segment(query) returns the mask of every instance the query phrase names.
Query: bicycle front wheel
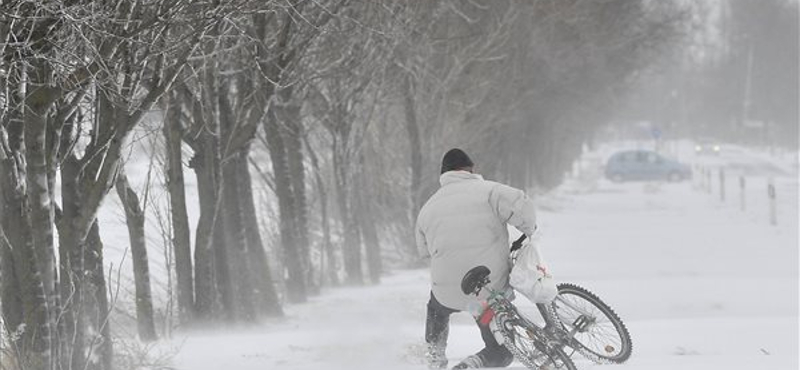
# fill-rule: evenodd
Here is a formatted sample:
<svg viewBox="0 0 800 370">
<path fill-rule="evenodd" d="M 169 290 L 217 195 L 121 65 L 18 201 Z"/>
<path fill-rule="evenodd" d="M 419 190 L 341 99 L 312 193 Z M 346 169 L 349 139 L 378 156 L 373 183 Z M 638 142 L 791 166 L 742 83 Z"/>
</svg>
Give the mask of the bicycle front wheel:
<svg viewBox="0 0 800 370">
<path fill-rule="evenodd" d="M 570 358 L 559 348 L 550 345 L 538 326 L 521 316 L 514 308 L 505 312 L 496 314 L 493 323 L 493 331 L 501 337 L 502 343 L 515 357 L 519 361 L 531 370 L 578 370 Z"/>
<path fill-rule="evenodd" d="M 596 295 L 584 288 L 574 284 L 564 283 L 558 285 L 558 296 L 550 305 L 551 312 L 565 331 L 575 333 L 568 345 L 596 363 L 622 363 L 629 359 L 632 351 L 632 340 L 626 327 L 614 310 L 606 304 Z"/>
</svg>

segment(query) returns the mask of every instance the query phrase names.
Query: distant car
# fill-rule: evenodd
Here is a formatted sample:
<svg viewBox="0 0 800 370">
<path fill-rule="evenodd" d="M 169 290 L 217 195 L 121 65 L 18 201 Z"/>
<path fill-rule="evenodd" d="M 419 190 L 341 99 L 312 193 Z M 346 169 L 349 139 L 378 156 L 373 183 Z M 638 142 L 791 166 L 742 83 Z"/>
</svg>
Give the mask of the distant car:
<svg viewBox="0 0 800 370">
<path fill-rule="evenodd" d="M 698 141 L 695 145 L 695 153 L 699 155 L 711 155 L 716 156 L 720 154 L 721 148 L 720 144 L 712 141 Z"/>
<path fill-rule="evenodd" d="M 615 153 L 609 159 L 605 168 L 605 176 L 614 182 L 663 180 L 674 182 L 690 179 L 692 175 L 691 168 L 686 165 L 665 157 L 653 151 L 645 150 L 629 150 Z"/>
</svg>

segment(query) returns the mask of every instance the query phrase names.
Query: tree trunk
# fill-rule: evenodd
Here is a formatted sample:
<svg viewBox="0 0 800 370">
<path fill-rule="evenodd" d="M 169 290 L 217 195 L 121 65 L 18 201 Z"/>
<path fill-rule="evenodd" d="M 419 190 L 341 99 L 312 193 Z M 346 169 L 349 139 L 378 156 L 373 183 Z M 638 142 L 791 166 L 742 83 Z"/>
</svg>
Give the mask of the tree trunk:
<svg viewBox="0 0 800 370">
<path fill-rule="evenodd" d="M 110 329 L 110 310 L 104 273 L 102 244 L 97 223 L 93 223 L 86 239 L 80 240 L 78 230 L 82 229 L 74 220 L 62 217 L 62 221 L 59 225 L 59 246 L 66 248 L 65 259 L 61 267 L 62 275 L 61 290 L 64 297 L 61 340 L 61 367 L 91 370 L 113 370 L 113 347 Z M 69 213 L 74 212 L 74 207 L 77 203 L 73 200 L 69 208 L 73 208 Z"/>
<path fill-rule="evenodd" d="M 96 220 L 91 227 L 85 246 L 86 250 L 86 279 L 87 279 L 85 300 L 83 310 L 84 314 L 88 316 L 87 323 L 89 328 L 88 333 L 91 337 L 88 346 L 92 352 L 87 355 L 87 361 L 89 365 L 84 369 L 107 370 L 113 370 L 113 344 L 110 329 L 110 319 L 111 311 L 109 306 L 106 281 L 104 275 L 103 252 L 103 246 L 100 236 L 98 224 Z M 134 270 L 138 269 L 135 262 L 137 257 L 134 251 Z"/>
<path fill-rule="evenodd" d="M 284 264 L 288 272 L 288 279 L 286 283 L 288 300 L 293 303 L 301 303 L 307 300 L 306 282 L 306 275 L 303 266 L 300 252 L 295 235 L 296 228 L 294 224 L 296 218 L 294 214 L 293 195 L 291 189 L 291 181 L 289 176 L 288 161 L 284 144 L 274 112 L 270 112 L 267 118 L 264 122 L 265 134 L 270 155 L 275 179 L 275 189 L 279 204 L 281 241 L 284 253 Z"/>
<path fill-rule="evenodd" d="M 24 312 L 22 296 L 22 292 L 20 288 L 20 281 L 17 270 L 25 267 L 22 263 L 16 263 L 13 252 L 15 248 L 5 232 L 6 224 L 3 219 L 0 223 L 0 297 L 2 300 L 2 313 L 5 325 L 9 333 L 9 336 L 13 338 L 10 334 L 16 331 L 24 321 Z M 9 344 L 15 348 L 18 344 L 13 342 Z M 0 205 L 4 205 L 4 201 L 0 200 Z M 5 212 L 7 208 L 3 207 Z"/>
<path fill-rule="evenodd" d="M 16 340 L 14 351 L 16 352 L 18 361 L 33 368 L 49 368 L 52 360 L 51 344 L 45 335 L 50 331 L 47 319 L 47 309 L 44 288 L 37 269 L 36 259 L 30 239 L 31 232 L 27 225 L 23 225 L 25 231 L 21 234 L 27 239 L 20 243 L 11 245 L 15 271 L 19 285 L 17 289 L 21 297 L 24 328 L 17 326 L 13 330 L 23 335 Z M 9 242 L 15 238 L 11 237 Z"/>
<path fill-rule="evenodd" d="M 8 123 L 4 122 L 0 123 L 0 265 L 2 292 L 0 299 L 5 327 L 10 338 L 15 338 L 12 334 L 17 331 L 21 324 L 26 323 L 24 291 L 22 287 L 23 275 L 27 273 L 27 264 L 24 260 L 16 258 L 21 250 L 31 250 L 24 246 L 30 238 L 26 233 L 25 220 L 27 220 L 24 204 L 25 189 L 24 184 L 24 161 L 22 161 L 23 139 L 22 132 L 23 126 L 19 110 L 12 109 L 7 112 Z M 17 356 L 23 355 L 19 352 L 24 346 L 24 341 L 18 340 L 9 343 Z M 9 107 L 19 106 L 19 94 L 11 90 Z"/>
<path fill-rule="evenodd" d="M 71 156 L 64 163 L 61 169 L 62 199 L 63 210 L 58 225 L 60 261 L 60 293 L 63 298 L 62 307 L 64 311 L 62 320 L 61 333 L 61 361 L 62 366 L 73 369 L 82 369 L 87 366 L 86 361 L 88 352 L 86 334 L 87 325 L 83 310 L 87 270 L 85 244 L 80 235 L 78 222 L 81 204 L 78 182 L 80 167 L 77 159 Z"/>
<path fill-rule="evenodd" d="M 3 215 L 0 219 L 0 227 L 5 229 L 2 252 L 4 274 L 3 279 L 3 313 L 8 315 L 4 326 L 15 339 L 11 343 L 19 365 L 35 368 L 53 368 L 58 353 L 53 342 L 55 331 L 52 301 L 48 302 L 48 297 L 54 297 L 51 286 L 45 283 L 48 277 L 42 275 L 42 264 L 37 255 L 33 234 L 29 204 L 28 176 L 26 130 L 42 136 L 45 119 L 41 117 L 32 127 L 26 128 L 25 118 L 33 107 L 26 104 L 29 97 L 23 95 L 24 82 L 9 87 L 7 119 L 3 124 L 1 142 L 3 154 L 0 159 L 0 187 Z M 38 160 L 39 168 L 47 173 L 45 145 L 41 137 L 33 139 L 39 147 Z M 14 68 L 13 73 L 18 81 L 23 81 L 24 72 Z M 41 183 L 36 195 L 50 199 L 49 189 L 42 193 Z M 48 219 L 46 212 L 39 204 L 39 216 Z M 52 222 L 44 227 L 48 228 L 52 239 Z M 49 276 L 54 278 L 53 270 L 45 268 Z M 47 240 L 38 235 L 38 240 L 47 245 Z M 45 266 L 51 256 L 45 259 Z M 15 313 L 9 311 L 19 308 Z"/>
<path fill-rule="evenodd" d="M 178 308 L 180 322 L 185 324 L 191 322 L 194 309 L 194 292 L 192 272 L 192 262 L 190 232 L 186 204 L 185 186 L 183 174 L 182 155 L 182 142 L 180 124 L 180 105 L 175 102 L 171 102 L 167 109 L 164 126 L 164 133 L 166 145 L 166 176 L 167 188 L 169 195 L 173 236 L 173 245 L 177 283 Z"/>
<path fill-rule="evenodd" d="M 2 266 L 2 307 L 4 318 L 4 328 L 12 339 L 9 344 L 12 352 L 21 366 L 29 366 L 33 368 L 48 368 L 50 364 L 49 344 L 41 334 L 49 331 L 44 288 L 41 282 L 31 241 L 31 231 L 25 205 L 25 172 L 23 156 L 22 123 L 14 116 L 8 127 L 8 138 L 6 142 L 5 133 L 0 127 L 2 151 L 0 155 L 0 220 L 0 262 Z"/>
<path fill-rule="evenodd" d="M 9 240 L 5 232 L 6 227 L 4 222 L 0 222 L 0 294 L 0 299 L 2 299 L 2 313 L 5 325 L 8 332 L 8 337 L 15 337 L 10 334 L 16 332 L 20 326 L 24 321 L 24 309 L 22 297 L 23 292 L 20 288 L 20 282 L 17 270 L 25 268 L 23 263 L 16 263 L 13 255 L 14 245 Z M 8 344 L 13 348 L 17 347 L 20 343 L 13 340 Z M 0 200 L 0 204 L 4 203 Z"/>
<path fill-rule="evenodd" d="M 55 309 L 55 285 L 56 279 L 55 268 L 53 227 L 54 223 L 54 210 L 48 180 L 46 137 L 47 128 L 46 117 L 49 105 L 41 106 L 40 102 L 30 99 L 30 93 L 26 100 L 26 106 L 24 116 L 24 143 L 25 141 L 27 207 L 29 211 L 27 215 L 31 229 L 37 231 L 30 234 L 38 273 L 44 290 L 43 298 L 45 305 L 44 312 L 45 326 L 38 334 L 46 344 L 47 350 L 42 352 L 43 360 L 50 363 L 50 355 L 54 347 L 52 340 L 56 331 L 55 324 L 57 313 Z"/>
<path fill-rule="evenodd" d="M 236 318 L 247 321 L 255 321 L 255 307 L 253 299 L 253 284 L 247 259 L 247 244 L 242 219 L 242 214 L 238 187 L 237 170 L 235 160 L 222 164 L 223 172 L 222 185 L 223 197 L 222 220 L 224 224 L 228 257 L 228 267 L 234 282 L 234 293 L 236 305 Z"/>
<path fill-rule="evenodd" d="M 252 186 L 252 181 L 249 170 L 247 150 L 241 153 L 237 159 L 239 192 L 241 200 L 248 251 L 247 256 L 254 279 L 257 302 L 257 307 L 261 307 L 259 311 L 269 316 L 282 316 L 283 312 L 275 288 L 263 243 L 260 234 Z"/>
<path fill-rule="evenodd" d="M 321 170 L 315 153 L 313 149 L 306 140 L 305 145 L 308 151 L 311 161 L 317 189 L 320 199 L 320 218 L 323 234 L 323 238 L 321 254 L 320 279 L 320 286 L 323 285 L 326 273 L 327 274 L 330 284 L 335 286 L 339 284 L 338 277 L 338 269 L 336 256 L 333 250 L 333 245 L 331 240 L 330 223 L 328 212 L 328 196 L 326 186 L 321 174 Z"/>
<path fill-rule="evenodd" d="M 382 271 L 381 252 L 377 229 L 375 224 L 376 218 L 373 209 L 373 193 L 369 185 L 363 164 L 363 154 L 362 161 L 361 171 L 359 175 L 359 183 L 360 191 L 354 195 L 354 199 L 357 205 L 358 209 L 359 228 L 363 237 L 364 241 L 367 264 L 370 281 L 374 284 L 379 284 Z"/>
<path fill-rule="evenodd" d="M 220 132 L 219 121 L 213 118 L 205 121 L 205 116 L 199 106 L 193 107 L 194 126 L 202 127 L 195 142 L 190 142 L 193 146 L 195 153 L 189 164 L 194 171 L 197 178 L 200 213 L 196 231 L 195 258 L 195 298 L 197 315 L 204 320 L 213 319 L 218 312 L 229 322 L 235 321 L 236 317 L 235 313 L 236 309 L 233 284 L 228 266 L 228 255 L 223 218 L 221 214 L 223 201 L 222 196 L 220 153 Z"/>
<path fill-rule="evenodd" d="M 220 126 L 223 140 L 224 156 L 221 161 L 222 175 L 221 179 L 223 200 L 222 212 L 225 231 L 225 239 L 228 256 L 228 268 L 233 278 L 236 307 L 236 318 L 251 322 L 256 319 L 253 297 L 253 283 L 247 258 L 248 248 L 243 221 L 238 182 L 237 159 L 241 154 L 241 149 L 227 147 L 236 131 L 235 117 L 228 96 L 230 89 L 224 82 L 218 93 Z"/>
<path fill-rule="evenodd" d="M 420 132 L 417 119 L 416 104 L 413 89 L 413 75 L 409 74 L 404 79 L 403 91 L 405 120 L 408 137 L 410 146 L 411 182 L 410 194 L 412 207 L 410 220 L 411 232 L 405 250 L 408 255 L 412 265 L 418 265 L 420 257 L 413 236 L 415 226 L 415 222 L 422 205 L 422 154 Z"/>
<path fill-rule="evenodd" d="M 212 133 L 208 133 L 204 131 L 201 135 L 195 148 L 195 154 L 188 165 L 194 170 L 197 180 L 200 214 L 196 230 L 194 275 L 195 279 L 195 312 L 200 320 L 210 320 L 216 310 L 218 292 L 226 295 L 221 301 L 227 313 L 232 307 L 232 301 L 226 298 L 230 292 L 227 288 L 229 282 L 226 275 L 216 276 L 215 251 L 220 249 L 217 245 L 216 231 L 218 202 L 218 189 L 216 171 L 217 166 L 216 145 L 216 140 Z M 214 289 L 217 282 L 222 287 L 226 287 L 225 291 Z"/>
<path fill-rule="evenodd" d="M 227 231 L 223 220 L 224 215 L 221 185 L 216 185 L 219 187 L 216 199 L 217 204 L 216 209 L 217 213 L 214 218 L 212 239 L 213 237 L 213 268 L 216 275 L 215 288 L 219 296 L 224 317 L 230 322 L 237 321 L 237 310 L 234 286 L 234 278 L 229 268 L 229 253 L 226 244 L 228 240 L 226 236 Z"/>
<path fill-rule="evenodd" d="M 310 260 L 310 244 L 308 236 L 308 218 L 304 164 L 301 139 L 303 134 L 299 106 L 291 106 L 284 108 L 286 114 L 283 122 L 284 142 L 287 156 L 289 175 L 294 209 L 293 214 L 295 216 L 294 231 L 302 265 L 305 273 L 307 290 L 310 294 L 319 294 L 319 287 L 315 285 L 313 266 Z"/>
<path fill-rule="evenodd" d="M 349 201 L 350 197 L 347 178 L 348 174 L 346 164 L 346 147 L 341 143 L 339 143 L 340 138 L 334 136 L 333 147 L 333 161 L 335 182 L 340 218 L 342 224 L 344 236 L 344 241 L 343 250 L 345 271 L 347 275 L 346 279 L 346 283 L 352 285 L 359 285 L 363 284 L 363 275 L 361 261 L 361 240 L 357 222 L 355 218 L 351 213 Z"/>
<path fill-rule="evenodd" d="M 116 189 L 125 211 L 130 240 L 130 244 L 134 270 L 137 321 L 139 337 L 142 341 L 149 342 L 157 339 L 155 328 L 149 270 L 145 234 L 145 215 L 140 205 L 140 201 L 136 193 L 131 187 L 125 174 L 120 171 L 116 184 Z"/>
<path fill-rule="evenodd" d="M 322 285 L 326 270 L 330 284 L 334 286 L 339 285 L 337 257 L 333 249 L 333 244 L 331 240 L 330 219 L 328 209 L 328 201 L 327 190 L 320 174 L 316 173 L 315 175 L 320 198 L 320 213 L 323 235 L 322 250 L 320 254 L 322 259 L 320 270 L 320 285 Z M 327 265 L 324 261 L 327 260 Z"/>
</svg>

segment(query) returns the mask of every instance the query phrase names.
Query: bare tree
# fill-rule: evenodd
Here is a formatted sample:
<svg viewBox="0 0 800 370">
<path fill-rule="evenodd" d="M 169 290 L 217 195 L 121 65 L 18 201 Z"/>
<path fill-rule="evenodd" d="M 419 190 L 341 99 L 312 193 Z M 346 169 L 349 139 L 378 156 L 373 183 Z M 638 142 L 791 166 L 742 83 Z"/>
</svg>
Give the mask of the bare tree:
<svg viewBox="0 0 800 370">
<path fill-rule="evenodd" d="M 167 104 L 163 128 L 166 150 L 166 181 L 168 192 L 170 196 L 170 206 L 173 234 L 176 267 L 178 298 L 178 309 L 181 322 L 186 323 L 192 322 L 195 306 L 190 234 L 183 174 L 182 147 L 182 134 L 180 116 L 181 112 L 179 102 L 175 102 L 171 99 L 167 99 Z"/>
<path fill-rule="evenodd" d="M 145 235 L 145 211 L 141 204 L 147 204 L 146 195 L 144 201 L 140 201 L 139 197 L 130 185 L 125 173 L 121 170 L 117 177 L 115 188 L 124 208 L 128 227 L 134 271 L 137 321 L 139 337 L 144 341 L 152 341 L 157 339 L 153 310 L 152 294 L 150 283 L 150 273 Z"/>
<path fill-rule="evenodd" d="M 307 225 L 307 216 L 305 168 L 302 146 L 304 131 L 300 114 L 303 99 L 302 88 L 306 76 L 312 45 L 324 35 L 331 22 L 339 18 L 339 12 L 349 6 L 349 0 L 340 0 L 326 6 L 295 1 L 289 2 L 289 6 L 272 17 L 257 15 L 253 20 L 253 32 L 256 37 L 259 76 L 266 88 L 262 90 L 262 101 L 274 102 L 265 113 L 263 121 L 267 144 L 275 178 L 275 188 L 279 203 L 281 238 L 289 276 L 287 283 L 288 299 L 293 302 L 304 302 L 308 293 L 318 291 L 314 284 Z"/>
<path fill-rule="evenodd" d="M 164 1 L 157 4 L 132 3 L 87 7 L 77 3 L 67 7 L 49 3 L 23 2 L 8 4 L 6 16 L 12 15 L 11 27 L 6 28 L 5 40 L 21 40 L 25 42 L 4 43 L 4 70 L 16 78 L 7 83 L 17 99 L 2 130 L 10 129 L 17 144 L 9 145 L 6 157 L 26 159 L 12 173 L 23 201 L 25 229 L 17 242 L 30 243 L 34 256 L 19 256 L 34 262 L 28 267 L 19 264 L 20 271 L 33 268 L 34 285 L 17 281 L 33 298 L 23 310 L 23 317 L 30 317 L 32 346 L 22 346 L 21 363 L 40 368 L 111 368 L 111 345 L 101 243 L 96 223 L 97 210 L 116 178 L 122 148 L 130 132 L 171 84 L 203 35 L 210 19 L 194 22 L 195 10 L 182 1 Z M 58 208 L 54 199 L 56 169 L 61 169 L 61 204 Z M 53 229 L 59 230 L 59 268 L 55 266 L 55 249 Z"/>
<path fill-rule="evenodd" d="M 338 212 L 344 236 L 342 245 L 347 284 L 363 284 L 362 251 L 362 229 L 359 220 L 359 204 L 354 200 L 366 195 L 359 187 L 358 179 L 355 175 L 364 133 L 369 127 L 385 86 L 385 73 L 390 53 L 390 39 L 372 27 L 376 27 L 392 14 L 378 4 L 360 4 L 347 9 L 341 18 L 334 21 L 335 30 L 317 44 L 317 56 L 310 68 L 319 71 L 311 81 L 307 92 L 311 111 L 331 137 L 331 153 Z M 364 235 L 370 241 L 371 253 L 378 252 L 376 233 L 369 224 Z M 373 264 L 373 270 L 377 275 L 380 269 L 377 264 Z M 371 279 L 378 280 L 380 276 L 376 275 Z M 349 39 L 343 34 L 352 35 Z"/>
</svg>

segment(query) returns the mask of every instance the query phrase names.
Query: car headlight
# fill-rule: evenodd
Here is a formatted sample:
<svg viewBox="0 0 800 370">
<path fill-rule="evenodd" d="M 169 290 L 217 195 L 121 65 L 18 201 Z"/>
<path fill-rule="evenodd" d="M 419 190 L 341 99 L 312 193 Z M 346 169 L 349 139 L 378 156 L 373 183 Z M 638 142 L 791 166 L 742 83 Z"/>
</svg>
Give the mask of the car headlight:
<svg viewBox="0 0 800 370">
<path fill-rule="evenodd" d="M 715 152 L 719 152 L 720 150 L 720 146 L 716 145 L 713 148 L 713 149 Z"/>
<path fill-rule="evenodd" d="M 698 145 L 696 147 L 695 145 L 695 150 L 699 152 L 700 151 L 702 151 L 702 147 Z"/>
</svg>

